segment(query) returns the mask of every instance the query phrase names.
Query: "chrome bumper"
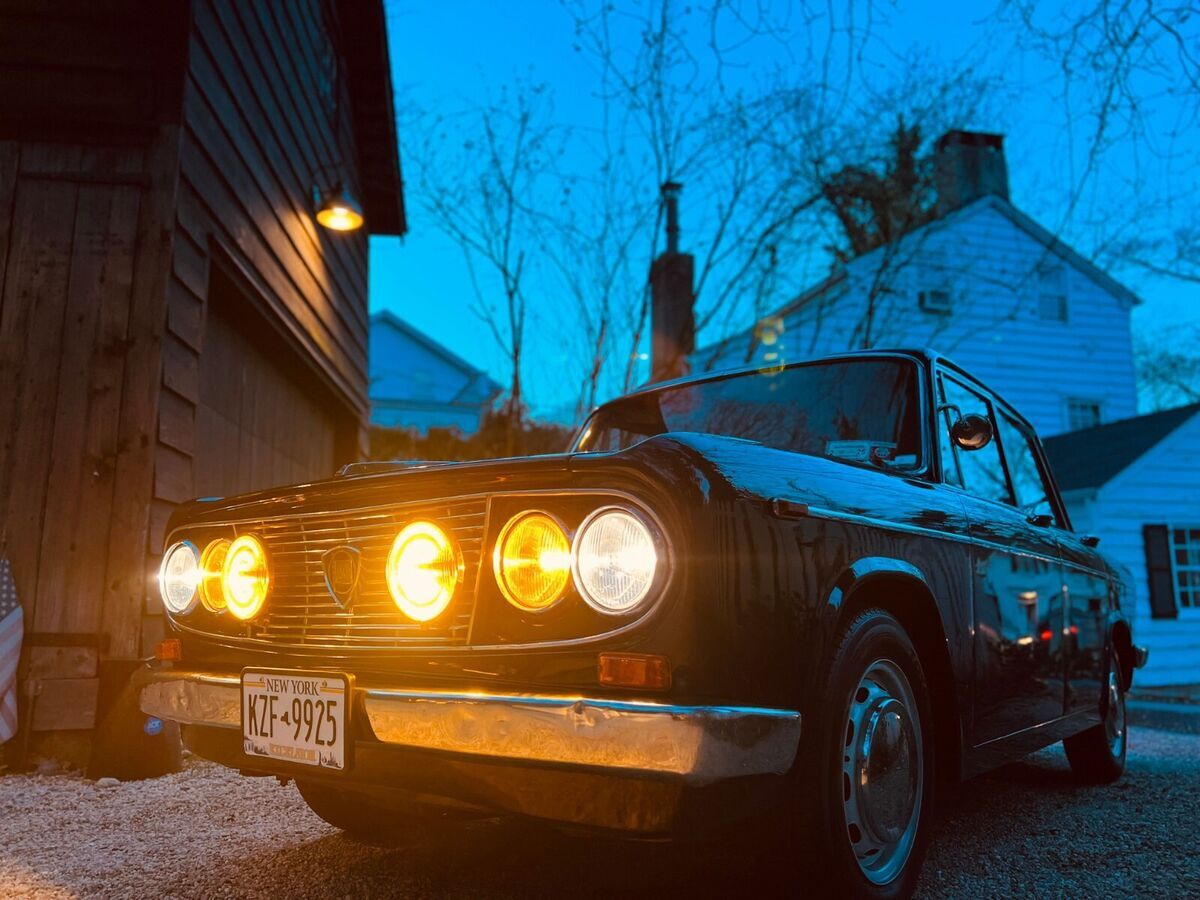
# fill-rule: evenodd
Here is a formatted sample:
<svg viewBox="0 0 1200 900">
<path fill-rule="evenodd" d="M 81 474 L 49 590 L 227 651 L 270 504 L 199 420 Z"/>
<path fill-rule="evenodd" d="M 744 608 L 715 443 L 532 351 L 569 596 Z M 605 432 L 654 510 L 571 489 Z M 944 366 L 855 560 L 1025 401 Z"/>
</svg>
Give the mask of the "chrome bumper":
<svg viewBox="0 0 1200 900">
<path fill-rule="evenodd" d="M 679 777 L 688 784 L 701 785 L 736 776 L 787 773 L 796 757 L 801 725 L 799 712 L 769 708 L 694 706 L 576 697 L 405 690 L 357 686 L 355 711 L 364 712 L 377 739 L 387 745 L 503 759 L 598 768 Z M 150 715 L 184 724 L 241 729 L 241 692 L 239 676 L 146 669 L 140 673 L 140 709 Z"/>
</svg>

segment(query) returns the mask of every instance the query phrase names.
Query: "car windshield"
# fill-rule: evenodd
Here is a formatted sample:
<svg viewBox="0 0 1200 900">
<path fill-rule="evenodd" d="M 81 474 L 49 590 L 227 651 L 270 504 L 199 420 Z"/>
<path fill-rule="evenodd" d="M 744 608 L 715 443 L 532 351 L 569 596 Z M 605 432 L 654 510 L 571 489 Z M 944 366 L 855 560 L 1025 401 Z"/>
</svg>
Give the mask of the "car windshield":
<svg viewBox="0 0 1200 900">
<path fill-rule="evenodd" d="M 671 432 L 700 432 L 752 440 L 771 447 L 877 467 L 914 470 L 922 466 L 917 365 L 909 359 L 869 358 L 810 364 L 725 377 L 621 398 L 598 409 L 584 425 L 574 446 L 579 453 L 622 450 L 655 435 Z"/>
</svg>

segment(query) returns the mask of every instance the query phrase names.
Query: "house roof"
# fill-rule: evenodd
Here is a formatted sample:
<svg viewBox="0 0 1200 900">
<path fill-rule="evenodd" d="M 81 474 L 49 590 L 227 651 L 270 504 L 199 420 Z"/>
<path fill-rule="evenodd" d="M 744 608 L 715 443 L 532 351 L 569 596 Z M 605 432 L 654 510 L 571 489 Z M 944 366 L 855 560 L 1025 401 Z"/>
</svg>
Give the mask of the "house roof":
<svg viewBox="0 0 1200 900">
<path fill-rule="evenodd" d="M 1140 299 L 1135 293 L 1115 279 L 1007 200 L 997 195 L 987 195 L 931 221 L 911 232 L 909 236 L 917 234 L 923 230 L 947 227 L 956 221 L 984 208 L 992 208 L 1053 253 L 1117 297 L 1133 305 L 1140 305 Z M 846 279 L 846 266 L 839 266 L 832 274 L 771 313 L 770 316 L 785 316 L 838 286 Z M 735 335 L 709 348 L 704 348 L 705 353 L 741 336 Z M 879 252 L 879 248 L 867 254 Z"/>
<path fill-rule="evenodd" d="M 372 234 L 404 234 L 407 229 L 399 155 L 386 24 L 382 0 L 338 0 L 337 7 L 344 56 L 347 64 L 346 79 L 357 146 L 363 205 L 366 228 Z"/>
<path fill-rule="evenodd" d="M 504 389 L 487 374 L 430 337 L 407 323 L 390 311 L 385 310 L 374 314 L 370 318 L 371 325 L 384 324 L 400 332 L 449 364 L 470 377 L 468 384 L 460 393 L 458 399 L 469 393 L 492 399 Z"/>
<path fill-rule="evenodd" d="M 1006 199 L 992 195 L 981 198 L 977 203 L 989 203 L 999 212 L 1028 234 L 1040 242 L 1051 252 L 1063 259 L 1111 293 L 1133 305 L 1138 305 L 1141 301 L 1137 295 L 1098 266 L 1079 253 Z"/>
<path fill-rule="evenodd" d="M 1052 253 L 1098 284 L 1102 288 L 1131 305 L 1137 305 L 1142 302 L 1135 293 L 1063 241 L 1053 233 L 1004 198 L 990 193 L 934 219 L 909 233 L 906 238 L 926 230 L 934 230 L 950 226 L 957 221 L 985 208 L 993 209 Z M 799 301 L 794 300 L 780 311 L 790 311 Z M 817 285 L 817 291 L 825 289 L 829 284 Z M 878 248 L 864 255 L 881 252 L 883 248 Z"/>
<path fill-rule="evenodd" d="M 1067 491 L 1090 488 L 1099 488 L 1110 481 L 1193 416 L 1200 412 L 1200 402 L 1172 409 L 1135 417 L 1047 438 L 1042 442 L 1060 490 Z"/>
</svg>

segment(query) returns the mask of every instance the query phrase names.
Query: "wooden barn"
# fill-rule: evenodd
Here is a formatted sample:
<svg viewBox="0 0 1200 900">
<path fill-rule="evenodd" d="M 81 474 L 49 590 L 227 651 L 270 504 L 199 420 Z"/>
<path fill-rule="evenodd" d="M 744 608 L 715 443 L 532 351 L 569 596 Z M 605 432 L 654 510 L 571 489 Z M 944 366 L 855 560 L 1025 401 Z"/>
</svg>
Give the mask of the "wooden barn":
<svg viewBox="0 0 1200 900">
<path fill-rule="evenodd" d="M 0 0 L 0 541 L 12 564 L 27 625 L 21 676 L 24 742 L 81 747 L 135 659 L 151 654 L 163 627 L 155 577 L 166 518 L 178 501 L 324 477 L 362 453 L 368 409 L 367 233 L 400 235 L 406 229 L 382 0 Z M 366 221 L 359 230 L 333 231 L 316 221 L 318 205 L 336 192 L 348 193 Z"/>
</svg>

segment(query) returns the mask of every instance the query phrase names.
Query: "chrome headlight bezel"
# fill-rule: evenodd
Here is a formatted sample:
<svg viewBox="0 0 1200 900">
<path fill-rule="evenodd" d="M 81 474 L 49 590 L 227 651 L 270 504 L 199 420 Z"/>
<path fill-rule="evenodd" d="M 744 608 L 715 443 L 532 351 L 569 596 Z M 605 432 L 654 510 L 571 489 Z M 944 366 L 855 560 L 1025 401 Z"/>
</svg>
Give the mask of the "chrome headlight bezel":
<svg viewBox="0 0 1200 900">
<path fill-rule="evenodd" d="M 200 581 L 202 577 L 200 562 L 201 554 L 196 544 L 189 540 L 172 542 L 163 554 L 159 567 L 158 580 L 160 595 L 164 608 L 171 617 L 187 615 L 195 609 L 199 600 Z M 192 568 L 196 574 L 189 599 L 181 606 L 174 605 L 169 598 L 167 587 L 167 569 L 176 552 L 188 551 L 192 557 Z"/>
<path fill-rule="evenodd" d="M 661 532 L 652 520 L 634 506 L 621 504 L 608 504 L 592 511 L 583 519 L 573 536 L 571 546 L 572 575 L 576 591 L 590 608 L 601 615 L 612 617 L 628 617 L 642 613 L 656 598 L 661 591 L 669 563 L 666 544 Z M 597 527 L 597 522 L 603 518 L 614 514 L 626 517 L 634 522 L 645 535 L 647 549 L 653 553 L 653 562 L 648 576 L 632 601 L 622 606 L 610 605 L 598 599 L 588 585 L 586 574 L 582 569 L 581 546 L 592 528 Z"/>
<path fill-rule="evenodd" d="M 534 507 L 517 512 L 508 519 L 494 542 L 492 553 L 492 574 L 497 587 L 504 598 L 513 608 L 524 614 L 541 616 L 557 608 L 570 593 L 573 583 L 573 568 L 572 533 L 558 516 L 544 509 Z M 541 606 L 530 606 L 516 595 L 516 590 L 505 576 L 504 553 L 505 544 L 517 528 L 534 518 L 545 519 L 558 531 L 566 546 L 567 564 L 563 582 L 551 601 Z"/>
</svg>

